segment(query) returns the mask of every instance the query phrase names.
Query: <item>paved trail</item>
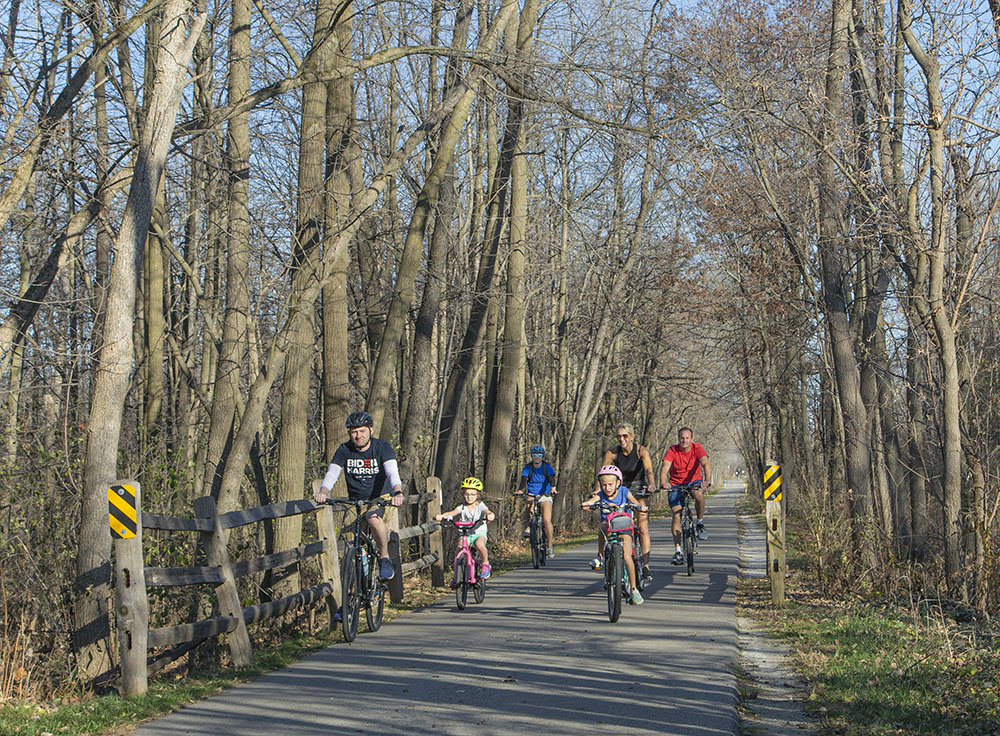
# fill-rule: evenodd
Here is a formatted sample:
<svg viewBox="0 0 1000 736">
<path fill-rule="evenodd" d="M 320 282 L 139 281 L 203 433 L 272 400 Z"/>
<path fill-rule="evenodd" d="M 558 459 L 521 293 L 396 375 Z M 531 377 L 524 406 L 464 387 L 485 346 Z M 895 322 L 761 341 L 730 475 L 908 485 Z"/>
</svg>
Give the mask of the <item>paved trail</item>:
<svg viewBox="0 0 1000 736">
<path fill-rule="evenodd" d="M 293 665 L 137 728 L 137 736 L 225 735 L 290 736 L 321 734 L 435 734 L 449 736 L 504 734 L 578 735 L 599 733 L 706 735 L 737 733 L 736 682 L 731 670 L 738 656 L 733 592 L 738 574 L 736 517 L 733 508 L 737 489 L 723 489 L 710 500 L 708 539 L 700 544 L 694 576 L 669 564 L 670 542 L 669 519 L 653 523 L 654 579 L 641 606 L 625 606 L 618 624 L 608 623 L 602 577 L 587 567 L 596 550 L 589 544 L 556 556 L 544 569 L 523 568 L 490 580 L 484 603 L 458 611 L 452 598 L 400 617 L 373 634 L 362 634 L 352 645 L 338 644 Z"/>
</svg>

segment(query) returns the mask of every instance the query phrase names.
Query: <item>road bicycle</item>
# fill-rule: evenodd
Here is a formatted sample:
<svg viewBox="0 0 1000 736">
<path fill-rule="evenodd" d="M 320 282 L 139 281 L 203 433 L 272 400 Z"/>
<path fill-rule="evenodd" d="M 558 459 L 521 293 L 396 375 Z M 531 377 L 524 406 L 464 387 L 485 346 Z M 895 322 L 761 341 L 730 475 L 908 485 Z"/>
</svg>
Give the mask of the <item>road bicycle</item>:
<svg viewBox="0 0 1000 736">
<path fill-rule="evenodd" d="M 634 536 L 634 519 L 627 511 L 639 511 L 641 506 L 628 503 L 620 504 L 613 504 L 603 499 L 597 499 L 588 508 L 610 512 L 606 519 L 608 530 L 605 536 L 603 559 L 603 565 L 605 576 L 604 586 L 607 593 L 609 621 L 615 623 L 620 618 L 622 597 L 632 604 L 632 587 L 625 564 L 624 549 L 621 534 L 630 533 L 633 537 L 633 551 L 636 547 Z"/>
<path fill-rule="evenodd" d="M 368 500 L 360 500 L 345 498 L 328 498 L 326 504 L 356 509 L 356 514 L 353 524 L 353 540 L 347 544 L 341 566 L 341 616 L 345 642 L 352 642 L 357 634 L 361 609 L 364 607 L 369 630 L 373 632 L 378 630 L 382 624 L 387 583 L 379 578 L 379 550 L 362 518 L 369 507 L 382 507 L 392 504 L 387 497 Z"/>
<path fill-rule="evenodd" d="M 533 568 L 537 569 L 546 564 L 548 550 L 540 499 L 545 498 L 551 499 L 551 493 L 533 495 L 520 492 L 514 494 L 532 505 L 529 515 L 529 543 L 531 551 Z"/>
<path fill-rule="evenodd" d="M 699 484 L 690 483 L 671 486 L 670 491 L 683 491 L 681 525 L 682 547 L 682 553 L 685 560 L 687 575 L 691 576 L 694 571 L 694 557 L 697 552 L 698 540 L 695 519 L 691 509 L 692 491 Z"/>
<path fill-rule="evenodd" d="M 469 591 L 471 590 L 476 603 L 482 603 L 485 596 L 485 580 L 480 573 L 481 562 L 479 552 L 468 540 L 475 532 L 480 523 L 485 523 L 485 517 L 479 521 L 464 521 L 447 518 L 442 518 L 442 523 L 450 522 L 460 534 L 459 547 L 454 560 L 454 569 L 453 584 L 455 591 L 457 609 L 465 610 Z"/>
</svg>

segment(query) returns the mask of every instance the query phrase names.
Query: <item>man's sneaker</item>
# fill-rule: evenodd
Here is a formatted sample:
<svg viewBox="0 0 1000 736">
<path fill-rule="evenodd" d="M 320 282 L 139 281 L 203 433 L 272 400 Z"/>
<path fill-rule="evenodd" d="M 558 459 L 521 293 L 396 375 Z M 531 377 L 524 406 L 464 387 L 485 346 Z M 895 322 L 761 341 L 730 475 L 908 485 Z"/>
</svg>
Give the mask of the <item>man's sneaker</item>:
<svg viewBox="0 0 1000 736">
<path fill-rule="evenodd" d="M 644 601 L 643 597 L 637 589 L 633 589 L 632 596 L 631 600 L 632 604 L 637 605 L 642 604 Z"/>
<path fill-rule="evenodd" d="M 682 565 L 684 562 L 684 558 L 682 552 L 676 551 L 672 559 L 672 565 Z"/>
<path fill-rule="evenodd" d="M 334 613 L 333 620 L 334 623 L 341 623 L 343 619 L 341 609 L 339 609 Z"/>
<path fill-rule="evenodd" d="M 482 563 L 480 570 L 480 575 L 483 580 L 488 579 L 491 575 L 491 566 L 487 563 Z"/>
<path fill-rule="evenodd" d="M 647 565 L 642 567 L 642 577 L 644 581 L 651 581 L 652 577 L 649 566 Z"/>
<path fill-rule="evenodd" d="M 591 561 L 590 565 L 593 570 L 598 571 L 603 570 L 603 561 L 601 557 L 596 557 Z"/>
<path fill-rule="evenodd" d="M 393 579 L 395 571 L 391 559 L 387 558 L 381 558 L 379 565 L 379 577 L 384 580 Z"/>
<path fill-rule="evenodd" d="M 550 544 L 547 548 L 547 549 L 546 553 L 547 557 L 554 557 L 556 553 L 555 552 L 554 548 Z"/>
<path fill-rule="evenodd" d="M 707 534 L 704 523 L 704 522 L 700 520 L 696 522 L 696 532 L 699 540 L 703 540 L 707 539 Z"/>
</svg>

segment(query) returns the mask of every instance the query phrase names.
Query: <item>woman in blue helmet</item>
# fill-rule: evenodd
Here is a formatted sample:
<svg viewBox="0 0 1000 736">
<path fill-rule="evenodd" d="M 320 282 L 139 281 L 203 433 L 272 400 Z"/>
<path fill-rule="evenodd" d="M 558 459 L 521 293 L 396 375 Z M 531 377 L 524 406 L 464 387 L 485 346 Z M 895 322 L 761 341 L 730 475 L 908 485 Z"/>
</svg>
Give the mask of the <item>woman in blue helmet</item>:
<svg viewBox="0 0 1000 736">
<path fill-rule="evenodd" d="M 522 471 L 519 488 L 519 492 L 526 492 L 531 501 L 526 507 L 525 523 L 533 511 L 534 503 L 540 503 L 548 549 L 546 554 L 550 557 L 554 556 L 552 514 L 552 494 L 557 493 L 555 472 L 551 465 L 544 461 L 545 448 L 539 445 L 530 447 L 531 462 L 525 465 Z"/>
</svg>

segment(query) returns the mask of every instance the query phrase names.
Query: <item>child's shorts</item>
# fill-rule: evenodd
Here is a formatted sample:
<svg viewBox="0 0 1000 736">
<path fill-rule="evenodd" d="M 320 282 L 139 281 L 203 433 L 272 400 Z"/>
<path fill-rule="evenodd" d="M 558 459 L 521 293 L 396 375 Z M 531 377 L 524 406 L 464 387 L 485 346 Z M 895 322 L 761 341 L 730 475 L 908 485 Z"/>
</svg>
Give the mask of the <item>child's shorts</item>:
<svg viewBox="0 0 1000 736">
<path fill-rule="evenodd" d="M 469 535 L 468 540 L 470 547 L 474 546 L 477 540 L 481 538 L 483 539 L 484 543 L 487 541 L 487 534 L 486 530 L 481 532 L 476 532 L 475 534 Z"/>
</svg>

